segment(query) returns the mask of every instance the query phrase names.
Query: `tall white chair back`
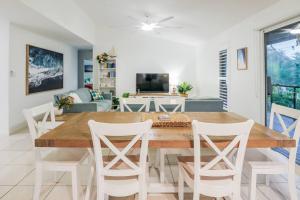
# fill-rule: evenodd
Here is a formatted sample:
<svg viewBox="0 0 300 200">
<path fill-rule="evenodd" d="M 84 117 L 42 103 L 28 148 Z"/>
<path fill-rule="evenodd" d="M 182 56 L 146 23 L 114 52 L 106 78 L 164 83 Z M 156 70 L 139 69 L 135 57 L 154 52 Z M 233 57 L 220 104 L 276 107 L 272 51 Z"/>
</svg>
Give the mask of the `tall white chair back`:
<svg viewBox="0 0 300 200">
<path fill-rule="evenodd" d="M 168 112 L 172 113 L 179 112 L 184 112 L 185 110 L 185 98 L 183 97 L 164 97 L 162 98 L 154 98 L 155 108 L 156 112 Z M 160 177 L 160 182 L 164 184 L 165 178 L 165 156 L 168 154 L 179 154 L 177 153 L 183 154 L 180 152 L 191 154 L 188 150 L 168 149 L 160 148 L 157 152 L 156 160 L 155 162 L 155 166 L 158 167 L 159 165 Z"/>
<path fill-rule="evenodd" d="M 86 150 L 76 149 L 56 149 L 42 153 L 42 149 L 46 148 L 35 148 L 36 155 L 35 158 L 35 183 L 33 199 L 38 200 L 40 199 L 40 195 L 42 184 L 43 170 L 56 171 L 62 171 L 71 172 L 72 176 L 72 194 L 74 200 L 78 200 L 81 192 L 78 174 L 78 167 L 80 163 L 82 163 L 87 156 L 88 155 Z M 24 109 L 23 113 L 27 121 L 32 140 L 33 146 L 36 138 L 40 137 L 41 135 L 63 123 L 64 122 L 56 122 L 55 120 L 54 107 L 52 102 L 29 109 Z"/>
<path fill-rule="evenodd" d="M 129 112 L 133 112 L 133 111 L 131 106 L 135 106 L 139 107 L 137 111 L 138 112 L 143 112 L 141 111 L 149 112 L 150 106 L 150 100 L 149 98 L 135 97 L 130 97 L 128 98 L 121 98 L 120 105 L 121 112 L 125 112 L 126 108 Z"/>
<path fill-rule="evenodd" d="M 54 111 L 54 107 L 52 102 L 51 102 L 29 109 L 25 109 L 24 108 L 23 113 L 26 119 L 29 129 L 33 143 L 34 144 L 35 139 L 42 135 L 43 133 L 47 132 L 47 130 L 55 128 L 56 124 Z M 50 121 L 47 120 L 50 118 Z"/>
<path fill-rule="evenodd" d="M 102 198 L 104 194 L 115 195 L 111 193 L 114 191 L 119 193 L 117 194 L 126 196 L 139 192 L 139 188 L 127 188 L 125 185 L 124 188 L 118 188 L 119 192 L 114 189 L 108 189 L 105 191 L 106 186 L 105 185 L 105 177 L 122 177 L 139 176 L 139 185 L 144 187 L 146 183 L 146 166 L 148 150 L 148 133 L 152 126 L 152 120 L 148 120 L 144 122 L 139 123 L 119 124 L 96 122 L 91 119 L 88 123 L 92 136 L 95 159 L 96 165 L 98 190 L 97 195 L 99 195 L 98 200 Z M 123 137 L 133 137 L 133 139 L 128 143 L 126 147 L 121 150 L 112 143 L 109 139 L 109 137 L 116 137 L 114 136 Z M 134 147 L 134 145 L 141 140 L 139 162 L 135 163 L 127 157 L 127 153 Z M 110 149 L 113 154 L 116 156 L 106 164 L 104 161 L 104 157 L 102 153 L 102 146 L 101 142 L 106 145 L 106 147 Z M 123 169 L 117 169 L 113 167 L 121 162 L 128 166 Z M 117 178 L 120 180 L 123 178 Z M 104 186 L 102 189 L 101 185 Z M 114 186 L 117 187 L 117 184 Z"/>
<path fill-rule="evenodd" d="M 240 199 L 240 189 L 242 168 L 249 134 L 254 122 L 252 119 L 245 122 L 237 123 L 223 124 L 207 123 L 196 121 L 194 120 L 192 124 L 193 128 L 194 142 L 194 148 L 193 181 L 189 180 L 189 175 L 183 177 L 183 166 L 189 164 L 180 163 L 179 184 L 179 199 L 183 200 L 183 181 L 185 180 L 189 187 L 194 188 L 194 195 L 193 199 L 199 199 L 200 195 L 201 194 L 212 197 L 217 197 L 217 198 L 229 196 L 235 200 Z M 201 147 L 200 145 L 202 140 L 208 145 L 206 146 L 214 151 L 215 155 L 211 156 L 212 158 L 208 160 L 202 160 L 201 155 Z M 220 148 L 215 144 L 211 138 L 216 136 L 227 137 L 231 140 L 225 147 Z M 232 152 L 236 153 L 233 160 Z"/>
<path fill-rule="evenodd" d="M 253 119 L 248 121 L 240 123 L 226 124 L 204 123 L 204 122 L 193 121 L 194 147 L 194 155 L 195 163 L 194 167 L 195 173 L 195 177 L 205 176 L 210 177 L 221 177 L 236 176 L 240 179 L 243 164 L 246 147 L 250 131 L 254 123 Z M 215 152 L 216 156 L 212 160 L 208 162 L 204 165 L 201 165 L 201 148 L 200 143 L 203 139 L 214 152 Z M 217 145 L 209 138 L 217 136 L 234 137 L 230 143 L 223 149 L 218 148 Z M 232 162 L 232 156 L 228 156 L 235 149 L 238 144 L 235 162 Z M 226 169 L 212 169 L 221 162 L 224 162 Z M 200 179 L 194 180 L 199 183 Z"/>
<path fill-rule="evenodd" d="M 171 113 L 178 112 L 184 112 L 185 110 L 185 98 L 183 97 L 168 97 L 164 98 L 155 98 L 154 100 L 155 104 L 155 108 L 156 112 L 162 112 L 160 111 L 167 112 L 173 112 Z M 176 106 L 172 109 L 174 110 L 168 111 L 166 108 L 166 106 Z"/>
<path fill-rule="evenodd" d="M 277 118 L 282 129 L 282 134 L 283 134 L 295 140 L 296 140 L 296 148 L 286 149 L 289 153 L 289 163 L 290 167 L 293 166 L 292 168 L 295 168 L 295 164 L 297 152 L 298 142 L 299 144 L 300 132 L 300 127 L 299 123 L 297 126 L 298 119 L 300 118 L 300 110 L 295 110 L 297 109 L 290 108 L 273 103 L 272 105 L 270 117 L 270 122 L 269 127 L 270 129 L 274 129 L 274 123 L 276 118 Z M 282 117 L 287 117 L 292 119 L 295 120 L 292 124 L 287 127 L 287 126 Z M 294 129 L 294 135 L 290 135 L 290 132 L 293 131 Z"/>
<path fill-rule="evenodd" d="M 288 181 L 290 198 L 293 200 L 297 199 L 295 172 L 300 169 L 296 163 L 296 159 L 299 142 L 300 132 L 300 123 L 299 119 L 300 115 L 300 111 L 295 109 L 290 108 L 273 103 L 271 108 L 269 129 L 273 129 L 282 128 L 282 134 L 291 138 L 296 141 L 296 148 L 278 148 L 274 149 L 277 153 L 270 149 L 259 149 L 259 151 L 266 155 L 268 160 L 266 161 L 250 161 L 249 164 L 251 170 L 250 179 L 249 199 L 253 200 L 256 199 L 256 189 L 257 175 L 261 175 L 264 174 L 266 178 L 266 184 L 269 185 L 270 181 L 269 176 L 273 174 L 288 174 Z M 281 153 L 285 156 L 281 156 L 277 152 Z M 288 120 L 284 120 L 285 117 L 289 118 Z M 295 120 L 291 124 L 290 123 L 291 120 Z M 290 133 L 294 130 L 294 134 Z"/>
</svg>

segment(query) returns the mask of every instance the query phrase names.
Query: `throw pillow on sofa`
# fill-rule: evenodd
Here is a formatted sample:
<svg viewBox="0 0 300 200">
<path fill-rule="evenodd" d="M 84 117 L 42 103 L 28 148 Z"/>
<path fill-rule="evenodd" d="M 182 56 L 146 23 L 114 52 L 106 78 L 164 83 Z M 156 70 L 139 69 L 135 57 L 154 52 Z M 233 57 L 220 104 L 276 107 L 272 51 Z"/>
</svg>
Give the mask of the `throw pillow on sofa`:
<svg viewBox="0 0 300 200">
<path fill-rule="evenodd" d="M 100 93 L 96 91 L 90 90 L 91 95 L 93 100 L 95 101 L 100 100 L 104 100 L 104 98 Z"/>
<path fill-rule="evenodd" d="M 70 93 L 68 96 L 73 98 L 73 102 L 76 103 L 82 103 L 82 101 L 79 96 L 75 93 Z"/>
</svg>

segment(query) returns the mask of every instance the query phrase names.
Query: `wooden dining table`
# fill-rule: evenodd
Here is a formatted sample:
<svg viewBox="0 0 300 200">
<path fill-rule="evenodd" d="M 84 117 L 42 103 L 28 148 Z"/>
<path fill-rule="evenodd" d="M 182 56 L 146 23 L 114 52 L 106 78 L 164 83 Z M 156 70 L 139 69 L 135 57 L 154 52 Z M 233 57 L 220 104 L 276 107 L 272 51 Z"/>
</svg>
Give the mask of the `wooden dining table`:
<svg viewBox="0 0 300 200">
<path fill-rule="evenodd" d="M 94 120 L 99 122 L 114 123 L 127 123 L 140 122 L 144 120 L 144 113 L 132 112 L 91 112 L 87 113 L 83 113 L 67 114 L 57 118 L 65 123 L 44 134 L 35 140 L 35 146 L 38 147 L 85 148 L 92 148 L 92 141 L 90 131 L 88 125 L 88 120 Z M 149 133 L 149 148 L 193 148 L 193 135 L 191 127 L 152 127 Z M 247 146 L 249 148 L 266 148 L 279 147 L 292 148 L 296 146 L 296 141 L 284 135 L 270 129 L 258 123 L 255 123 L 251 130 Z M 189 112 L 184 114 L 192 120 L 198 120 L 203 122 L 216 123 L 233 123 L 246 121 L 246 118 L 231 112 Z M 177 186 L 171 183 L 150 182 L 148 190 L 149 193 L 173 193 L 177 192 Z M 115 137 L 110 139 L 115 146 L 121 148 L 126 146 L 129 142 L 131 138 L 123 138 Z M 212 140 L 219 148 L 225 147 L 231 142 L 230 138 L 214 137 Z M 208 146 L 205 142 L 201 142 L 202 147 Z M 137 148 L 140 144 L 137 141 Z"/>
<path fill-rule="evenodd" d="M 36 139 L 35 144 L 36 147 L 66 147 L 87 148 L 92 147 L 92 141 L 90 131 L 88 125 L 88 120 L 94 120 L 99 122 L 114 123 L 130 123 L 143 121 L 143 113 L 133 112 L 85 112 L 83 113 L 79 113 L 66 115 L 60 118 L 61 120 L 66 122 Z M 153 127 L 149 133 L 149 147 L 154 148 L 193 148 L 193 135 L 191 127 Z M 295 147 L 296 141 L 287 137 L 260 124 L 255 123 L 250 133 L 247 148 L 262 148 L 283 147 L 288 148 Z M 232 112 L 188 112 L 183 114 L 185 114 L 192 120 L 198 120 L 203 122 L 218 123 L 233 123 L 246 121 L 248 119 Z M 112 139 L 112 141 L 116 147 L 123 147 L 127 145 L 130 138 L 120 138 L 116 137 Z M 230 142 L 230 138 L 215 137 L 213 140 L 218 147 L 225 147 Z M 203 141 L 203 146 L 206 146 Z"/>
</svg>

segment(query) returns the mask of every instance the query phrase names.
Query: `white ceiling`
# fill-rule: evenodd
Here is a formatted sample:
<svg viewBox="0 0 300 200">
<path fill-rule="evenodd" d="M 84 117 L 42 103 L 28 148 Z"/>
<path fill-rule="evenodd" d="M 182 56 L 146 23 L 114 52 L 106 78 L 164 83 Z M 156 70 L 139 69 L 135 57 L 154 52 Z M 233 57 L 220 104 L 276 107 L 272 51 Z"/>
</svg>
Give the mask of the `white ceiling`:
<svg viewBox="0 0 300 200">
<path fill-rule="evenodd" d="M 36 12 L 19 1 L 15 0 L 0 0 L 0 15 L 2 15 L 9 19 L 12 23 L 30 31 L 32 31 L 51 38 L 67 43 L 73 46 L 81 49 L 90 48 L 92 47 L 92 45 L 69 31 L 60 26 L 43 16 Z"/>
<path fill-rule="evenodd" d="M 278 1 L 279 0 L 74 0 L 94 21 L 99 26 L 107 26 L 117 31 L 122 30 L 132 31 L 134 29 L 126 27 L 137 25 L 133 20 L 127 16 L 131 16 L 140 20 L 144 20 L 146 14 L 152 16 L 153 20 L 158 20 L 166 17 L 173 16 L 176 18 L 166 23 L 166 25 L 181 26 L 184 28 L 180 29 L 165 29 L 159 30 L 160 34 L 154 33 L 146 33 L 155 36 L 169 39 L 181 42 L 194 44 L 214 36 L 240 22 L 250 16 Z"/>
</svg>

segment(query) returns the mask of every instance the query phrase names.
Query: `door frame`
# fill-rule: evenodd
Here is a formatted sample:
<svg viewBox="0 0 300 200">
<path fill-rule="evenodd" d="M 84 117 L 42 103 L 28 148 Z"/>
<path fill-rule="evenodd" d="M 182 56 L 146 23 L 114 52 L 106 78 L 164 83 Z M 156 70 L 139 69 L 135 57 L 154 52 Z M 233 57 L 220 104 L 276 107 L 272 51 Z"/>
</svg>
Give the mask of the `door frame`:
<svg viewBox="0 0 300 200">
<path fill-rule="evenodd" d="M 263 83 L 261 89 L 261 98 L 262 96 L 261 105 L 261 120 L 264 125 L 266 125 L 266 97 L 267 99 L 266 90 L 266 68 L 265 45 L 265 33 L 271 32 L 272 31 L 289 25 L 298 22 L 300 22 L 300 16 L 297 16 L 292 18 L 266 27 L 260 30 L 259 39 L 259 43 L 260 49 L 259 47 L 260 57 L 260 63 L 261 69 L 260 71 L 261 83 Z"/>
</svg>

